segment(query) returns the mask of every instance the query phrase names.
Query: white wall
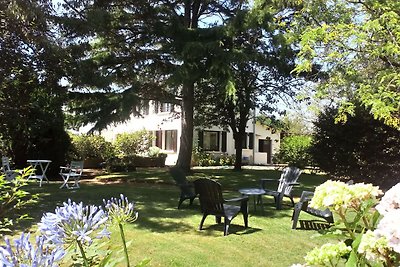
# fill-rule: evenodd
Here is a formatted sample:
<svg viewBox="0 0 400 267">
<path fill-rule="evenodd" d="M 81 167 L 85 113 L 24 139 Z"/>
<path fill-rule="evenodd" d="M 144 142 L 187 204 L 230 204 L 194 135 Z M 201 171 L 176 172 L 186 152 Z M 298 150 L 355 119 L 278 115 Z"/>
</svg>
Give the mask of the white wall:
<svg viewBox="0 0 400 267">
<path fill-rule="evenodd" d="M 114 125 L 109 127 L 101 132 L 102 137 L 103 136 L 109 141 L 115 140 L 116 135 L 120 133 L 132 132 L 144 129 L 152 131 L 161 130 L 177 130 L 177 151 L 161 151 L 167 154 L 166 165 L 173 165 L 176 163 L 180 145 L 181 127 L 181 121 L 177 113 L 165 112 L 154 113 L 154 106 L 150 104 L 150 114 L 143 117 L 136 117 L 132 116 L 127 122 Z M 254 138 L 254 149 L 243 149 L 243 157 L 247 159 L 250 164 L 266 165 L 268 156 L 269 153 L 259 152 L 259 140 L 269 138 L 271 139 L 272 156 L 279 149 L 280 143 L 280 133 L 273 133 L 268 129 L 259 124 L 253 125 L 252 121 L 248 121 L 246 128 L 246 133 L 255 133 Z M 235 148 L 234 143 L 233 134 L 230 130 L 227 134 L 227 150 L 226 154 L 231 155 L 235 155 Z M 221 131 L 221 128 L 217 127 L 213 127 L 204 130 L 217 131 Z M 198 132 L 194 131 L 194 141 L 198 141 Z M 175 111 L 179 112 L 179 108 L 175 107 Z M 215 154 L 221 154 L 221 152 L 215 152 Z M 247 144 L 249 144 L 249 140 L 247 140 Z"/>
</svg>

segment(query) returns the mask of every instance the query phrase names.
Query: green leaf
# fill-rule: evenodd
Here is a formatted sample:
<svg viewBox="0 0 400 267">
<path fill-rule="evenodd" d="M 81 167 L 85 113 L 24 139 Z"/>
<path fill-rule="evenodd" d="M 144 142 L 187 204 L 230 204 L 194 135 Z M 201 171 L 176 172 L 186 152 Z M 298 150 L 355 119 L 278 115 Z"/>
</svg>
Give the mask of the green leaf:
<svg viewBox="0 0 400 267">
<path fill-rule="evenodd" d="M 150 263 L 151 259 L 145 259 L 143 260 L 139 263 L 134 266 L 136 267 L 142 267 L 148 265 Z"/>
<path fill-rule="evenodd" d="M 347 267 L 353 267 L 358 266 L 358 259 L 357 254 L 353 249 L 350 253 L 350 255 L 345 265 Z"/>
</svg>

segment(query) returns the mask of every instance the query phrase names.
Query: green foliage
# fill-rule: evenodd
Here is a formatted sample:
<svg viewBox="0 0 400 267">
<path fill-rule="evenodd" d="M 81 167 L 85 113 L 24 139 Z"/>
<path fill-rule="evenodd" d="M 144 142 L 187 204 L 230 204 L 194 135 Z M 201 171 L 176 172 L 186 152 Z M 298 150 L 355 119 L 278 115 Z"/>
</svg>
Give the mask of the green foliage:
<svg viewBox="0 0 400 267">
<path fill-rule="evenodd" d="M 82 160 L 92 158 L 98 158 L 102 160 L 106 160 L 114 156 L 114 148 L 111 142 L 106 141 L 103 136 L 97 135 L 75 135 L 71 134 L 72 144 L 72 158 L 77 160 L 80 159 Z"/>
<path fill-rule="evenodd" d="M 150 146 L 147 153 L 149 157 L 155 157 L 159 156 L 161 149 L 159 147 L 153 146 L 151 148 Z"/>
<path fill-rule="evenodd" d="M 289 136 L 284 138 L 281 142 L 279 151 L 274 157 L 274 162 L 279 163 L 287 163 L 291 166 L 295 166 L 299 168 L 303 168 L 306 166 L 313 166 L 312 158 L 309 152 L 311 145 L 312 138 L 309 136 Z"/>
<path fill-rule="evenodd" d="M 230 166 L 234 165 L 235 161 L 235 155 L 227 155 L 225 154 L 221 155 L 217 155 L 205 152 L 198 148 L 195 148 L 193 151 L 192 165 L 199 166 Z"/>
<path fill-rule="evenodd" d="M 128 133 L 118 134 L 115 141 L 115 146 L 117 154 L 122 157 L 140 155 L 144 155 L 148 152 L 153 140 L 154 140 L 154 135 L 149 131 L 145 130 L 141 130 L 136 132 Z"/>
<path fill-rule="evenodd" d="M 355 107 L 348 104 L 354 100 L 360 101 L 373 114 L 375 119 L 382 119 L 388 125 L 400 129 L 400 93 L 398 89 L 400 82 L 400 15 L 398 11 L 400 7 L 400 1 L 382 1 L 378 0 L 362 1 L 340 0 L 336 1 L 322 0 L 317 1 L 309 0 L 302 0 L 298 1 L 288 1 L 291 11 L 286 14 L 294 14 L 295 19 L 289 20 L 284 17 L 280 17 L 281 21 L 290 25 L 288 32 L 294 42 L 298 43 L 300 48 L 298 64 L 295 70 L 299 73 L 312 70 L 313 66 L 321 64 L 326 72 L 328 77 L 322 81 L 318 90 L 319 94 L 322 98 L 335 99 L 345 108 L 339 117 L 342 121 L 346 120 L 348 112 L 353 112 Z"/>
<path fill-rule="evenodd" d="M 338 111 L 334 109 L 327 109 L 324 113 L 320 115 L 315 125 L 315 133 L 313 137 L 313 144 L 310 151 L 317 165 L 323 170 L 337 177 L 349 177 L 354 180 L 358 181 L 360 180 L 373 182 L 375 184 L 389 186 L 395 183 L 400 172 L 400 155 L 398 149 L 400 146 L 400 131 L 386 125 L 381 121 L 375 120 L 371 114 L 360 106 L 356 107 L 354 116 L 348 118 L 346 123 L 335 123 L 335 117 Z"/>
<path fill-rule="evenodd" d="M 57 43 L 59 39 L 54 38 L 53 31 L 56 24 L 52 19 L 52 0 L 42 1 L 4 1 L 0 3 L 1 16 L 0 39 L 0 60 L 2 64 L 0 71 L 0 118 L 2 122 L 0 126 L 1 135 L 7 155 L 11 157 L 19 168 L 26 166 L 26 160 L 30 158 L 42 158 L 51 159 L 53 163 L 48 170 L 50 174 L 58 171 L 58 165 L 64 161 L 69 145 L 69 139 L 64 129 L 64 118 L 62 107 L 66 98 L 66 90 L 60 86 L 59 80 L 64 74 L 65 67 L 64 62 L 68 57 Z"/>
<path fill-rule="evenodd" d="M 28 218 L 28 214 L 20 214 L 21 209 L 25 208 L 27 206 L 36 202 L 37 196 L 36 194 L 31 194 L 23 189 L 27 184 L 27 178 L 32 172 L 34 170 L 29 167 L 24 170 L 22 175 L 18 175 L 14 180 L 10 181 L 6 180 L 4 175 L 0 175 L 0 233 L 4 233 L 10 231 L 9 227 L 19 222 Z"/>
</svg>

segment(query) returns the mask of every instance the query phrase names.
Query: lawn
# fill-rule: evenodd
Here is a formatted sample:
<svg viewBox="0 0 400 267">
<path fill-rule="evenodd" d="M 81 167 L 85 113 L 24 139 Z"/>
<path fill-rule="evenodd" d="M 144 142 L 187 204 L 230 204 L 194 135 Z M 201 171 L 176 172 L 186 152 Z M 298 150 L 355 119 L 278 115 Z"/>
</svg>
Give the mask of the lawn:
<svg viewBox="0 0 400 267">
<path fill-rule="evenodd" d="M 294 263 L 304 262 L 303 258 L 307 251 L 326 242 L 327 238 L 314 238 L 319 233 L 315 230 L 291 230 L 291 217 L 292 209 L 289 205 L 290 201 L 286 201 L 283 210 L 277 211 L 274 206 L 272 198 L 264 197 L 264 213 L 258 208 L 256 213 L 250 201 L 249 228 L 245 229 L 243 225 L 243 218 L 240 213 L 232 222 L 229 235 L 224 238 L 222 225 L 216 225 L 213 217 L 209 216 L 205 222 L 205 230 L 199 231 L 198 226 L 202 216 L 199 210 L 199 204 L 197 198 L 192 206 L 188 206 L 188 202 L 184 202 L 180 211 L 176 208 L 179 196 L 179 190 L 174 184 L 166 169 L 143 169 L 132 173 L 116 174 L 101 176 L 89 181 L 83 181 L 79 190 L 59 189 L 60 183 L 52 182 L 39 187 L 32 182 L 29 186 L 29 191 L 40 194 L 40 202 L 28 211 L 33 219 L 19 226 L 19 230 L 28 229 L 33 232 L 43 212 L 52 211 L 58 205 L 69 198 L 76 202 L 82 201 L 86 204 L 102 205 L 102 198 L 118 197 L 120 192 L 136 203 L 140 218 L 134 223 L 126 226 L 127 239 L 133 241 L 128 249 L 132 263 L 136 263 L 146 258 L 151 259 L 150 266 L 289 266 Z M 193 179 L 197 177 L 212 177 L 220 182 L 225 190 L 224 195 L 228 197 L 237 196 L 238 188 L 258 186 L 258 180 L 263 177 L 278 178 L 280 172 L 272 170 L 245 170 L 241 172 L 235 172 L 226 169 L 218 170 L 197 170 L 188 178 Z M 311 190 L 327 178 L 321 175 L 301 174 L 299 181 L 302 185 L 296 192 L 298 196 L 302 190 Z M 118 233 L 113 230 L 112 241 L 112 246 L 120 250 Z M 303 213 L 299 219 L 316 219 Z M 64 262 L 63 266 L 68 266 L 68 262 Z"/>
</svg>

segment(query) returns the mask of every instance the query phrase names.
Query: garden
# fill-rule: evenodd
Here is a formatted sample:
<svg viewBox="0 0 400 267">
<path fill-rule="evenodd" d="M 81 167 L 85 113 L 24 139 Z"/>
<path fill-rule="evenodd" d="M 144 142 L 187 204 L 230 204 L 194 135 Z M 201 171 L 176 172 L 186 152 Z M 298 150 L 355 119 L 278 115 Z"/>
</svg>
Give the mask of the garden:
<svg viewBox="0 0 400 267">
<path fill-rule="evenodd" d="M 378 266 L 394 266 L 398 259 L 398 243 L 395 220 L 398 213 L 398 188 L 380 204 L 379 212 L 388 220 L 380 219 L 385 229 L 378 225 L 380 216 L 373 208 L 382 192 L 371 185 L 355 184 L 353 188 L 342 182 L 327 181 L 327 175 L 303 173 L 299 180 L 301 186 L 295 189 L 295 195 L 299 196 L 303 190 L 312 191 L 318 186 L 314 198 L 316 207 L 329 207 L 334 211 L 336 224 L 329 232 L 324 222 L 313 216 L 306 214 L 301 215 L 300 222 L 313 222 L 291 230 L 292 209 L 290 202 L 285 200 L 282 210 L 277 210 L 272 197 L 264 197 L 263 209 L 253 210 L 252 201 L 249 202 L 249 228 L 244 228 L 241 214 L 233 220 L 228 237 L 223 237 L 223 225 L 217 225 L 212 217 L 206 219 L 204 230 L 198 231 L 201 214 L 198 199 L 190 206 L 188 201 L 183 203 L 181 209 L 176 208 L 179 197 L 179 190 L 174 184 L 167 168 L 146 168 L 131 172 L 115 173 L 84 181 L 79 190 L 59 190 L 60 182 L 52 182 L 41 187 L 34 183 L 21 181 L 21 187 L 9 188 L 2 182 L 3 192 L 14 193 L 20 204 L 7 211 L 7 204 L 1 207 L 11 221 L 17 219 L 18 224 L 3 225 L 2 229 L 10 241 L 8 249 L 0 248 L 2 262 L 18 260 L 31 266 L 35 259 L 42 266 L 114 266 L 267 266 L 290 266 L 296 263 L 304 264 L 306 259 L 310 266 L 341 266 L 348 262 L 349 266 L 357 266 L 356 262 Z M 204 177 L 210 177 L 221 183 L 225 198 L 238 196 L 238 189 L 258 185 L 260 177 L 278 179 L 281 172 L 277 170 L 261 170 L 247 169 L 240 173 L 234 172 L 230 169 L 196 169 L 188 179 L 193 180 Z M 7 196 L 2 196 L 2 203 L 7 203 Z M 13 239 L 20 240 L 13 245 Z M 13 229 L 8 234 L 6 228 Z M 369 239 L 363 243 L 363 237 Z M 4 266 L 16 266 L 11 263 Z M 18 220 L 16 215 L 23 215 Z M 373 230 L 381 235 L 374 235 Z M 43 237 L 35 240 L 35 236 Z"/>
<path fill-rule="evenodd" d="M 39 229 L 37 225 L 44 213 L 53 212 L 57 206 L 61 206 L 70 199 L 77 203 L 81 202 L 85 205 L 103 205 L 103 199 L 119 198 L 121 193 L 135 204 L 135 209 L 138 213 L 137 221 L 124 225 L 126 239 L 129 243 L 128 250 L 132 266 L 146 259 L 150 259 L 149 266 L 223 266 L 236 265 L 240 262 L 256 266 L 288 266 L 293 263 L 302 261 L 306 252 L 315 246 L 323 244 L 325 239 L 312 238 L 318 231 L 291 230 L 291 216 L 292 208 L 286 204 L 283 210 L 277 211 L 273 203 L 273 199 L 265 200 L 264 214 L 259 209 L 255 212 L 250 204 L 249 229 L 244 229 L 241 215 L 234 219 L 228 237 L 223 237 L 222 225 L 216 225 L 212 216 L 206 221 L 205 230 L 197 231 L 201 216 L 198 199 L 191 207 L 185 202 L 180 210 L 176 208 L 179 197 L 179 191 L 166 169 L 141 169 L 135 172 L 101 176 L 84 182 L 79 190 L 59 190 L 59 183 L 53 182 L 39 187 L 34 183 L 30 183 L 25 189 L 31 194 L 37 194 L 38 198 L 35 204 L 27 206 L 18 212 L 29 214 L 32 219 L 22 221 L 16 225 L 15 238 L 23 231 L 31 231 L 31 241 Z M 222 184 L 225 198 L 238 196 L 238 188 L 258 185 L 259 179 L 265 177 L 279 178 L 280 171 L 246 170 L 242 173 L 232 173 L 232 170 L 198 170 L 189 179 L 212 176 Z M 111 240 L 104 239 L 105 246 L 96 249 L 113 251 L 113 257 L 120 259 L 118 266 L 124 266 L 124 260 L 118 227 L 111 227 Z M 303 185 L 302 189 L 311 189 L 326 178 L 322 176 L 303 174 L 301 181 Z M 73 261 L 69 255 L 64 258 L 61 266 L 69 266 Z M 74 254 L 74 249 L 69 253 Z"/>
<path fill-rule="evenodd" d="M 14 0 L 0 2 L 0 150 L 3 166 L 0 178 L 0 266 L 278 266 L 354 266 L 391 267 L 400 265 L 399 197 L 400 193 L 400 2 L 391 0 L 349 0 L 227 1 L 223 0 L 157 1 L 91 0 Z M 173 169 L 181 171 L 185 177 L 183 185 L 190 188 L 205 180 L 223 193 L 226 198 L 237 197 L 240 189 L 251 188 L 263 195 L 260 199 L 250 194 L 247 212 L 244 195 L 240 206 L 227 206 L 226 218 L 241 211 L 228 228 L 210 216 L 205 222 L 203 230 L 198 230 L 202 220 L 201 199 L 192 192 L 179 208 L 178 201 L 188 196 L 172 174 Z M 281 174 L 293 169 L 302 171 L 298 184 L 287 182 L 281 190 L 260 191 L 260 179 L 266 178 L 278 183 Z M 250 152 L 264 152 L 269 166 L 247 166 Z M 279 209 L 283 190 L 294 186 L 294 204 L 284 198 L 283 209 Z M 292 229 L 292 211 L 301 211 L 299 229 Z M 174 169 L 165 168 L 166 152 L 173 154 Z M 153 123 L 139 132 L 131 132 L 140 127 L 137 118 Z M 275 135 L 273 139 L 263 133 L 257 136 L 256 127 L 262 127 Z M 89 177 L 87 168 L 80 182 L 83 160 L 86 167 L 97 168 Z M 113 134 L 111 143 L 105 139 L 108 129 Z M 74 188 L 68 188 L 68 178 L 74 179 Z M 62 175 L 62 185 L 59 168 L 69 172 Z M 28 177 L 39 179 L 40 185 L 32 181 Z M 26 168 L 27 162 L 38 169 Z"/>
</svg>

